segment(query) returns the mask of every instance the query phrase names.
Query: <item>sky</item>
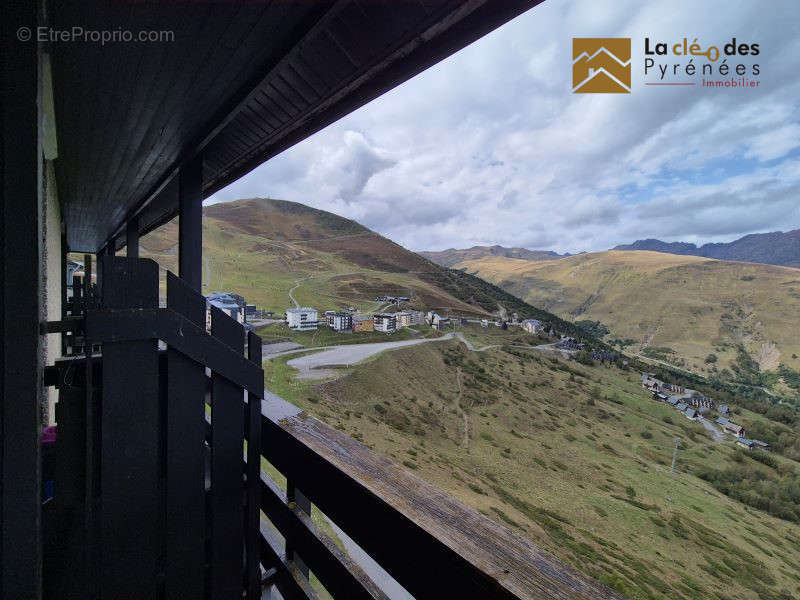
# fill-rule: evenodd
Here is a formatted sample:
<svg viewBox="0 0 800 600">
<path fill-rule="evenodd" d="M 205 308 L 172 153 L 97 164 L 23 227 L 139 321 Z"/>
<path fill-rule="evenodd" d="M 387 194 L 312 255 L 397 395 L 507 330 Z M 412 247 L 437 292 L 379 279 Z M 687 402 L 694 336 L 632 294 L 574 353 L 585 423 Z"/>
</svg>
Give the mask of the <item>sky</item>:
<svg viewBox="0 0 800 600">
<path fill-rule="evenodd" d="M 259 196 L 292 200 L 353 219 L 414 251 L 496 244 L 567 252 L 596 251 L 646 238 L 700 243 L 730 241 L 748 233 L 800 229 L 800 6 L 796 0 L 738 1 L 545 0 L 542 4 L 264 164 L 210 198 L 209 203 Z M 697 38 L 702 47 L 736 41 L 760 44 L 758 57 L 727 57 L 729 65 L 759 63 L 759 88 L 722 89 L 693 86 L 646 86 L 658 78 L 644 75 L 644 38 L 672 43 Z M 629 37 L 632 41 L 631 94 L 572 94 L 572 37 Z M 672 81 L 702 81 L 698 76 Z M 673 57 L 655 57 L 672 65 Z"/>
</svg>

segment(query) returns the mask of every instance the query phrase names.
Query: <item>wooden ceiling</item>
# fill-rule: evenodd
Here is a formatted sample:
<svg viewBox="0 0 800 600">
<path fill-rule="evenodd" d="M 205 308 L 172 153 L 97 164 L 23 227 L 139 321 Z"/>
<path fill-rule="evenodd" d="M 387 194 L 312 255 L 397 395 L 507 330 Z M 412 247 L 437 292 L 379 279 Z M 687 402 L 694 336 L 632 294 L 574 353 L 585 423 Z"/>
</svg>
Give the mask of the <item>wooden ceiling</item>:
<svg viewBox="0 0 800 600">
<path fill-rule="evenodd" d="M 50 0 L 47 18 L 52 29 L 68 30 L 77 25 L 85 31 L 173 31 L 175 40 L 155 42 L 57 42 L 46 44 L 52 60 L 59 153 L 56 166 L 69 250 L 95 252 L 121 234 L 129 217 L 138 216 L 142 234 L 173 217 L 177 211 L 177 173 L 182 165 L 202 153 L 205 197 L 212 194 L 265 161 L 537 4 L 540 0 L 286 0 L 247 2 L 203 2 L 193 1 L 158 3 L 116 1 Z"/>
</svg>

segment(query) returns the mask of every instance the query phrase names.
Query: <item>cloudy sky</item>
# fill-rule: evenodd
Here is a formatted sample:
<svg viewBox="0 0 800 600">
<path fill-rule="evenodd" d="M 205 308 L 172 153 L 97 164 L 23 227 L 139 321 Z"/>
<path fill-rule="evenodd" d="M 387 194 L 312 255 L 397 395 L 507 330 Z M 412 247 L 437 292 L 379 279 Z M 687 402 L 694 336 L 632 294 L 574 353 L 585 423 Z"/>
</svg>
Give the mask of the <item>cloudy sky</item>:
<svg viewBox="0 0 800 600">
<path fill-rule="evenodd" d="M 492 244 L 572 252 L 598 250 L 648 237 L 695 242 L 728 241 L 749 233 L 800 228 L 800 9 L 796 0 L 737 1 L 548 0 L 534 9 L 265 164 L 211 198 L 210 202 L 260 196 L 293 200 L 352 218 L 415 251 Z M 693 86 L 646 86 L 644 72 L 644 37 L 671 42 L 697 37 L 703 46 L 722 45 L 735 36 L 738 42 L 760 43 L 760 56 L 728 60 L 728 64 L 760 64 L 760 87 L 734 91 Z M 632 37 L 632 94 L 571 94 L 572 37 Z"/>
</svg>

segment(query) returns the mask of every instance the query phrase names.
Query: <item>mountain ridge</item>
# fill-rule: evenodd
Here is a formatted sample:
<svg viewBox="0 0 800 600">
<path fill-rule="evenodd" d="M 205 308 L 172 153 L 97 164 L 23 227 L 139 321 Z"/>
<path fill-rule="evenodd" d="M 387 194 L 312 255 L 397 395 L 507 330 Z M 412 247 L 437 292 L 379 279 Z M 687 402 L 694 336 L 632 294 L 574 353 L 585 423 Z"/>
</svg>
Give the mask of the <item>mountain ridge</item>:
<svg viewBox="0 0 800 600">
<path fill-rule="evenodd" d="M 683 255 L 690 255 L 723 260 L 748 262 L 793 267 L 800 267 L 800 229 L 785 232 L 779 231 L 746 235 L 734 241 L 725 243 L 706 243 L 701 246 L 685 242 L 666 242 L 656 239 L 637 240 L 631 244 L 616 245 L 612 250 L 652 251 Z"/>
<path fill-rule="evenodd" d="M 535 261 L 542 260 L 550 260 L 570 256 L 570 254 L 562 254 L 549 250 L 532 250 L 521 247 L 506 247 L 499 245 L 487 246 L 478 245 L 463 249 L 450 248 L 439 251 L 419 251 L 418 253 L 435 263 L 445 267 L 450 267 L 465 260 L 471 260 L 487 256 L 503 256 L 509 258 L 516 258 Z"/>
<path fill-rule="evenodd" d="M 748 234 L 730 242 L 709 242 L 700 246 L 687 242 L 666 242 L 654 238 L 640 239 L 630 244 L 619 244 L 609 250 L 652 251 L 687 256 L 695 256 L 724 260 L 792 267 L 800 267 L 800 228 L 795 230 Z M 496 245 L 473 246 L 469 248 L 450 248 L 438 251 L 418 251 L 419 254 L 442 266 L 451 267 L 467 260 L 473 260 L 488 256 L 502 256 L 536 261 L 556 259 L 572 256 L 579 253 L 568 253 L 560 254 L 551 250 L 531 250 L 521 247 L 507 247 Z"/>
</svg>

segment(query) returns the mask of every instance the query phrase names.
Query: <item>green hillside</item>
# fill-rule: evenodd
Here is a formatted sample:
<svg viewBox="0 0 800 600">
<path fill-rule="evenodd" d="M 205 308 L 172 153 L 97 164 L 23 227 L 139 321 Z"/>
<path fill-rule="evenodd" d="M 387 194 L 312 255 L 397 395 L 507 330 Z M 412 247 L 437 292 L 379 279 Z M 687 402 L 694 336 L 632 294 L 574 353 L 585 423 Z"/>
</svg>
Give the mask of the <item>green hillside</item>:
<svg viewBox="0 0 800 600">
<path fill-rule="evenodd" d="M 625 341 L 626 351 L 710 375 L 739 363 L 741 347 L 755 361 L 762 372 L 775 372 L 782 363 L 789 369 L 800 370 L 800 338 L 797 334 L 797 317 L 800 312 L 800 269 L 643 251 L 609 251 L 575 256 L 544 262 L 533 262 L 498 257 L 462 262 L 458 266 L 491 282 L 535 305 L 569 319 L 599 321 L 611 331 L 607 338 Z"/>
<path fill-rule="evenodd" d="M 639 386 L 639 374 L 614 367 L 581 365 L 540 352 L 504 346 L 473 352 L 455 340 L 389 352 L 345 372 L 340 379 L 319 384 L 296 380 L 285 358 L 266 363 L 266 387 L 303 407 L 307 411 L 420 474 L 424 478 L 632 598 L 778 599 L 800 596 L 800 494 L 783 498 L 784 518 L 776 518 L 777 510 L 757 509 L 733 498 L 751 492 L 750 483 L 800 486 L 800 464 L 774 453 L 766 465 L 736 450 L 731 439 L 715 443 L 702 427 L 655 400 Z M 465 328 L 476 346 L 513 343 L 510 332 Z M 720 482 L 731 470 L 745 475 L 729 489 L 722 489 Z M 675 474 L 669 472 L 676 438 L 682 438 Z M 768 422 L 763 417 L 741 409 L 738 420 Z"/>
<path fill-rule="evenodd" d="M 560 331 L 583 337 L 584 333 L 570 323 L 528 304 L 496 286 L 464 272 L 442 267 L 351 220 L 297 203 L 271 199 L 247 199 L 204 207 L 203 272 L 203 293 L 222 290 L 240 293 L 251 303 L 280 315 L 291 305 L 290 290 L 296 302 L 323 310 L 353 307 L 366 312 L 378 310 L 383 304 L 374 300 L 380 294 L 411 296 L 410 307 L 427 310 L 433 309 L 460 315 L 486 316 L 495 315 L 511 317 L 514 312 L 521 318 L 538 318 L 552 324 Z M 165 269 L 177 270 L 177 222 L 173 221 L 142 238 L 142 254 L 154 258 Z"/>
</svg>

